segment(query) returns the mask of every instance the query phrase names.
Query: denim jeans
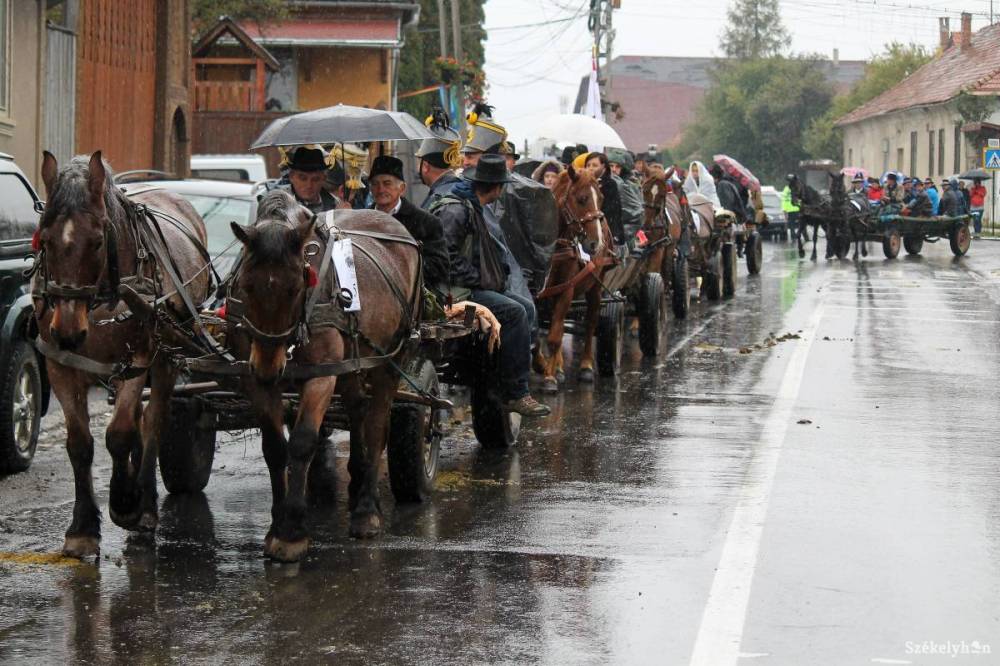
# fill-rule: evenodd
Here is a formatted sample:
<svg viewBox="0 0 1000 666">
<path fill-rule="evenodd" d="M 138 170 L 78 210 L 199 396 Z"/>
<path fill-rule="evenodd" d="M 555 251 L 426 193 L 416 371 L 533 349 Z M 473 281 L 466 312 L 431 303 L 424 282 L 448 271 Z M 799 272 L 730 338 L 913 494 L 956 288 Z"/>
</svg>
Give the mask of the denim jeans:
<svg viewBox="0 0 1000 666">
<path fill-rule="evenodd" d="M 973 217 L 974 227 L 975 234 L 980 234 L 982 230 L 982 220 L 984 212 L 984 208 L 972 208 L 970 212 Z"/>
<path fill-rule="evenodd" d="M 521 398 L 529 393 L 528 385 L 530 369 L 530 317 L 528 310 L 535 311 L 532 302 L 509 292 L 504 293 L 475 289 L 471 293 L 471 300 L 490 309 L 501 325 L 500 364 L 500 384 L 504 400 L 513 400 Z"/>
</svg>

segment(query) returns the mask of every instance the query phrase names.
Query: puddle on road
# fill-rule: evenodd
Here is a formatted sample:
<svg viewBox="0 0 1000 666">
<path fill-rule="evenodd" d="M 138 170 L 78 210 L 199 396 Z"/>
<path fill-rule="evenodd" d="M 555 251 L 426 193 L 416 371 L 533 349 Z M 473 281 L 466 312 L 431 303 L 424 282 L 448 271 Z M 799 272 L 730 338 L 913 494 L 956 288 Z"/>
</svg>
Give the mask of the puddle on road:
<svg viewBox="0 0 1000 666">
<path fill-rule="evenodd" d="M 81 565 L 81 561 L 74 558 L 66 557 L 59 553 L 12 552 L 0 552 L 0 563 L 9 563 L 17 565 L 42 566 L 77 566 Z"/>
</svg>

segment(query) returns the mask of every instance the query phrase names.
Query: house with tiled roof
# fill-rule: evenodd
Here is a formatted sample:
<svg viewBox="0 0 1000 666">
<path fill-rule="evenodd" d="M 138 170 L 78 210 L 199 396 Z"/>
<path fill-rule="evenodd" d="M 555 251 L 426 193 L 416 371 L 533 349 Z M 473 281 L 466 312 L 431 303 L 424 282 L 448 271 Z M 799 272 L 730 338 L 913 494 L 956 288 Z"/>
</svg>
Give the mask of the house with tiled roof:
<svg viewBox="0 0 1000 666">
<path fill-rule="evenodd" d="M 843 160 L 845 165 L 865 168 L 872 172 L 882 173 L 891 169 L 911 175 L 941 179 L 981 165 L 982 145 L 988 138 L 1000 136 L 1000 111 L 997 104 L 981 118 L 962 117 L 963 101 L 976 98 L 995 99 L 1000 93 L 1000 24 L 989 25 L 973 33 L 971 14 L 964 13 L 961 22 L 961 32 L 951 33 L 947 18 L 940 19 L 941 51 L 936 57 L 895 86 L 843 116 L 836 123 L 843 131 Z"/>
</svg>

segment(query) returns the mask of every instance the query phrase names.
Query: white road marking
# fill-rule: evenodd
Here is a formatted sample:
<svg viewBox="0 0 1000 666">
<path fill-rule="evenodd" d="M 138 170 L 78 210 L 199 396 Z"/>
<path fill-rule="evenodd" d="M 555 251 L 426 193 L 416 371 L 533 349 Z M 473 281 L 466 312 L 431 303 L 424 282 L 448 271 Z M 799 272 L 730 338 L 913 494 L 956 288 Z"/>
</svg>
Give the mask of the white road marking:
<svg viewBox="0 0 1000 666">
<path fill-rule="evenodd" d="M 755 452 L 749 463 L 745 478 L 725 541 L 689 663 L 693 666 L 727 666 L 737 664 L 745 624 L 748 603 L 770 496 L 780 455 L 803 378 L 810 349 L 815 339 L 825 308 L 821 300 L 803 330 L 802 339 L 794 349 L 783 377 L 772 408 L 763 427 Z"/>
<path fill-rule="evenodd" d="M 692 339 L 706 329 L 713 319 L 719 315 L 721 311 L 720 309 L 704 319 L 700 325 L 696 327 L 693 331 L 675 344 L 667 353 L 664 358 L 667 359 L 671 358 L 681 351 Z"/>
</svg>

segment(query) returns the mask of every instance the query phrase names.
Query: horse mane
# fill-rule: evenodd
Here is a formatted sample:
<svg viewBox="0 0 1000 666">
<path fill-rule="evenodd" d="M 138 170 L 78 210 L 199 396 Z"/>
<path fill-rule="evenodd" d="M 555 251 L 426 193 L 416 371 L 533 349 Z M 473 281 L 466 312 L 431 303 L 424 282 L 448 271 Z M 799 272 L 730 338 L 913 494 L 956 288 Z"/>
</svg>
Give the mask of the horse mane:
<svg viewBox="0 0 1000 666">
<path fill-rule="evenodd" d="M 302 207 L 291 194 L 282 189 L 275 189 L 267 193 L 258 203 L 257 216 L 253 224 L 253 232 L 248 255 L 255 261 L 274 263 L 286 262 L 295 255 L 289 242 L 295 215 Z M 265 222 L 278 222 L 278 224 L 269 224 Z"/>
<path fill-rule="evenodd" d="M 40 221 L 40 227 L 44 228 L 60 215 L 64 215 L 86 209 L 90 206 L 89 177 L 89 155 L 77 155 L 59 170 L 54 189 L 46 203 L 45 210 Z M 126 198 L 114 185 L 114 172 L 106 160 L 102 160 L 105 170 L 104 201 L 107 214 L 112 223 L 121 221 L 126 215 L 124 205 Z"/>
</svg>

